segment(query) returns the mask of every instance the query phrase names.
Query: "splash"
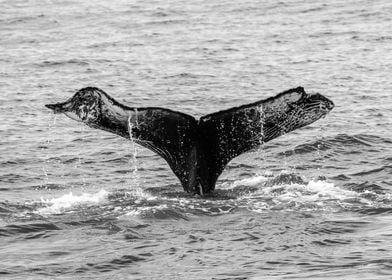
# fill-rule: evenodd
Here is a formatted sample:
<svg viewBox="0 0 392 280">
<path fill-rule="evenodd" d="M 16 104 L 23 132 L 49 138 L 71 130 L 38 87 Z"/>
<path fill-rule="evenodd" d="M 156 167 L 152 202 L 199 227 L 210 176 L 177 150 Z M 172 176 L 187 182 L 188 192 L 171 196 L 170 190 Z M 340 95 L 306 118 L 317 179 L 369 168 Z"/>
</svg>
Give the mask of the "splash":
<svg viewBox="0 0 392 280">
<path fill-rule="evenodd" d="M 107 202 L 109 193 L 104 190 L 99 191 L 99 192 L 94 194 L 84 193 L 80 195 L 75 195 L 71 192 L 62 196 L 58 198 L 47 199 L 41 198 L 41 203 L 46 206 L 37 210 L 36 209 L 36 213 L 41 215 L 58 214 L 65 212 L 77 207 L 85 206 L 98 205 Z"/>
</svg>

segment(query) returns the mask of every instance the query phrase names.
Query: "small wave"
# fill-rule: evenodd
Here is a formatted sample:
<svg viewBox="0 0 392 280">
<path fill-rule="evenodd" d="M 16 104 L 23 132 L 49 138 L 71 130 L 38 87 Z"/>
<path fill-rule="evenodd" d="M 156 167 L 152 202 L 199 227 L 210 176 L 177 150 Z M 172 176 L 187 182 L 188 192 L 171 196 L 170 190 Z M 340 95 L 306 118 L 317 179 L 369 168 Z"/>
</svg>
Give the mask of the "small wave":
<svg viewBox="0 0 392 280">
<path fill-rule="evenodd" d="M 52 61 L 46 60 L 38 64 L 37 65 L 37 66 L 42 67 L 48 67 L 61 66 L 70 65 L 85 66 L 89 65 L 89 63 L 85 61 L 77 59 L 68 59 L 70 60 L 56 61 Z"/>
<path fill-rule="evenodd" d="M 42 215 L 55 214 L 59 214 L 67 210 L 80 206 L 85 206 L 96 205 L 101 204 L 107 201 L 109 192 L 102 190 L 95 194 L 84 193 L 80 195 L 73 195 L 72 192 L 64 195 L 58 198 L 47 199 L 41 198 L 41 202 L 46 206 L 37 210 L 36 209 L 36 213 Z"/>
<path fill-rule="evenodd" d="M 42 223 L 15 224 L 7 225 L 6 227 L 2 228 L 0 228 L 0 236 L 12 236 L 16 234 L 27 234 L 30 236 L 26 237 L 32 239 L 35 238 L 40 237 L 49 231 L 59 230 L 60 228 L 55 225 L 56 224 L 50 223 L 40 222 Z"/>
<path fill-rule="evenodd" d="M 320 7 L 317 7 L 306 9 L 299 12 L 305 14 L 309 13 L 318 12 L 326 8 L 324 7 L 326 6 L 318 6 Z"/>
<path fill-rule="evenodd" d="M 383 167 L 374 168 L 370 170 L 363 171 L 356 173 L 350 175 L 355 176 L 365 176 L 370 174 L 377 173 L 384 171 L 386 171 L 386 173 L 390 173 L 390 172 L 392 168 L 391 166 L 381 166 Z"/>
<path fill-rule="evenodd" d="M 43 14 L 36 14 L 38 15 L 26 16 L 21 16 L 9 19 L 1 19 L 0 22 L 4 24 L 11 25 L 22 23 L 25 23 L 34 21 L 42 18 L 46 16 Z M 57 24 L 57 21 L 53 21 L 56 22 Z"/>
<path fill-rule="evenodd" d="M 216 76 L 206 74 L 202 74 L 186 73 L 179 73 L 181 74 L 177 74 L 163 77 L 166 79 L 179 78 L 196 79 L 206 77 L 214 77 Z"/>
<path fill-rule="evenodd" d="M 381 207 L 373 208 L 375 207 L 371 207 L 369 208 L 365 208 L 359 209 L 355 212 L 361 213 L 359 214 L 373 215 L 388 214 L 392 214 L 392 207 Z"/>
<path fill-rule="evenodd" d="M 181 19 L 169 19 L 167 20 L 157 20 L 146 22 L 147 25 L 169 25 L 184 24 L 189 23 L 185 20 Z"/>
<path fill-rule="evenodd" d="M 156 12 L 152 13 L 152 16 L 159 17 L 165 17 L 169 16 L 169 14 L 161 11 Z"/>
<path fill-rule="evenodd" d="M 343 152 L 346 150 L 352 151 L 346 148 L 351 147 L 358 147 L 356 148 L 364 147 L 368 147 L 377 146 L 380 144 L 389 144 L 392 142 L 390 140 L 378 136 L 362 134 L 352 135 L 343 134 L 339 134 L 332 137 L 328 137 L 323 139 L 318 139 L 318 140 L 296 146 L 294 149 L 286 151 L 279 153 L 279 155 L 288 156 L 299 154 L 305 154 L 317 151 L 335 150 L 339 152 Z"/>
</svg>

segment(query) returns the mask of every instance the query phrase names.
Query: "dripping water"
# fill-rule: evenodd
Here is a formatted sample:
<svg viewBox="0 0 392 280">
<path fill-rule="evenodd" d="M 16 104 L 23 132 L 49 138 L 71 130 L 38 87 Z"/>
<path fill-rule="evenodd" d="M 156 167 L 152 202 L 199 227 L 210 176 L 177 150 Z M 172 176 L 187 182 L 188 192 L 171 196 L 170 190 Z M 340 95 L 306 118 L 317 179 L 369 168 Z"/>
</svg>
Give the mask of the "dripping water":
<svg viewBox="0 0 392 280">
<path fill-rule="evenodd" d="M 46 189 L 49 183 L 48 167 L 49 161 L 50 156 L 48 151 L 44 152 L 45 148 L 47 151 L 49 147 L 54 140 L 53 131 L 53 127 L 55 127 L 56 123 L 57 117 L 55 114 L 51 114 L 53 115 L 52 119 L 49 123 L 47 129 L 47 131 L 48 135 L 44 145 L 41 148 L 41 153 L 43 156 L 43 162 L 42 166 L 43 176 L 43 183 L 41 184 L 41 188 L 45 188 Z"/>
<path fill-rule="evenodd" d="M 263 170 L 263 164 L 265 161 L 265 155 L 264 148 L 265 140 L 264 142 L 265 136 L 264 128 L 265 122 L 265 113 L 262 103 L 258 108 L 259 124 L 258 124 L 260 129 L 259 138 L 259 148 L 257 149 L 257 153 L 258 157 L 260 160 L 259 167 L 257 170 L 257 175 L 261 175 L 260 174 Z"/>
<path fill-rule="evenodd" d="M 76 163 L 75 164 L 74 168 L 80 173 L 80 176 L 82 180 L 82 184 L 81 188 L 84 190 L 86 186 L 86 180 L 85 175 L 83 172 L 82 168 L 81 168 L 83 164 L 81 153 L 81 150 L 80 145 L 77 151 L 77 155 L 78 159 Z M 85 130 L 85 126 L 81 126 L 80 130 L 82 137 L 83 137 Z"/>
<path fill-rule="evenodd" d="M 259 139 L 261 147 L 264 143 L 265 136 L 264 131 L 265 117 L 265 113 L 263 107 L 263 105 L 260 105 L 258 109 L 259 109 L 259 117 L 260 133 L 260 137 Z"/>
<path fill-rule="evenodd" d="M 139 188 L 139 181 L 140 183 L 138 171 L 137 152 L 138 154 L 137 148 L 134 137 L 133 136 L 132 131 L 135 126 L 135 124 L 131 122 L 132 114 L 130 114 L 128 118 L 128 130 L 131 143 L 131 150 L 132 156 L 130 160 L 130 162 L 132 173 L 131 180 L 132 178 L 131 185 L 137 188 Z M 136 127 L 138 126 L 137 115 L 137 110 L 135 110 L 136 118 Z"/>
</svg>

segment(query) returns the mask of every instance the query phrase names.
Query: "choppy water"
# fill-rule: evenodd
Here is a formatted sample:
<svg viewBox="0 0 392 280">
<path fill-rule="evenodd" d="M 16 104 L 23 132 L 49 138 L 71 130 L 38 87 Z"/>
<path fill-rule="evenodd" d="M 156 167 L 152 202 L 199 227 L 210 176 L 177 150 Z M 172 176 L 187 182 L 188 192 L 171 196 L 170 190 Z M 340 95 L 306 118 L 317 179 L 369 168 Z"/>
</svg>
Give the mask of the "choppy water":
<svg viewBox="0 0 392 280">
<path fill-rule="evenodd" d="M 283 1 L 274 3 L 266 1 L 99 1 L 90 2 L 60 1 L 0 1 L 0 134 L 0 275 L 6 279 L 297 279 L 333 278 L 390 279 L 392 272 L 392 79 L 392 3 L 388 1 Z M 186 195 L 164 161 L 149 151 L 138 147 L 136 160 L 131 143 L 114 135 L 90 129 L 63 116 L 54 118 L 43 104 L 67 99 L 78 89 L 90 85 L 100 87 L 120 101 L 133 106 L 161 106 L 198 116 L 268 97 L 286 89 L 301 85 L 311 92 L 320 92 L 333 100 L 336 106 L 327 118 L 268 143 L 258 152 L 244 155 L 231 162 L 219 180 L 215 197 L 203 199 Z"/>
</svg>

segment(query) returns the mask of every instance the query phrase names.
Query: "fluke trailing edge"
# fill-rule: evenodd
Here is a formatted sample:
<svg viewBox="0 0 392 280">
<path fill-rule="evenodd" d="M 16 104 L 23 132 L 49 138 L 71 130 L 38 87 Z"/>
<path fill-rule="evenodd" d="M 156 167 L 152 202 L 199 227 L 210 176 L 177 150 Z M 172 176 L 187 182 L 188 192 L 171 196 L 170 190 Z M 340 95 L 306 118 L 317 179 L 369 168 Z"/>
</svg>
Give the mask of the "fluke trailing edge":
<svg viewBox="0 0 392 280">
<path fill-rule="evenodd" d="M 333 102 L 319 94 L 307 94 L 302 87 L 291 89 L 264 100 L 203 116 L 198 120 L 191 116 L 180 112 L 158 107 L 128 107 L 118 102 L 102 90 L 94 87 L 88 87 L 80 90 L 71 98 L 65 102 L 45 105 L 56 113 L 62 113 L 75 120 L 83 122 L 89 126 L 117 134 L 133 141 L 155 152 L 166 160 L 173 172 L 179 179 L 185 191 L 202 195 L 213 191 L 218 178 L 229 161 L 241 154 L 258 148 L 262 144 L 284 134 L 312 123 L 324 116 L 334 107 Z"/>
</svg>

